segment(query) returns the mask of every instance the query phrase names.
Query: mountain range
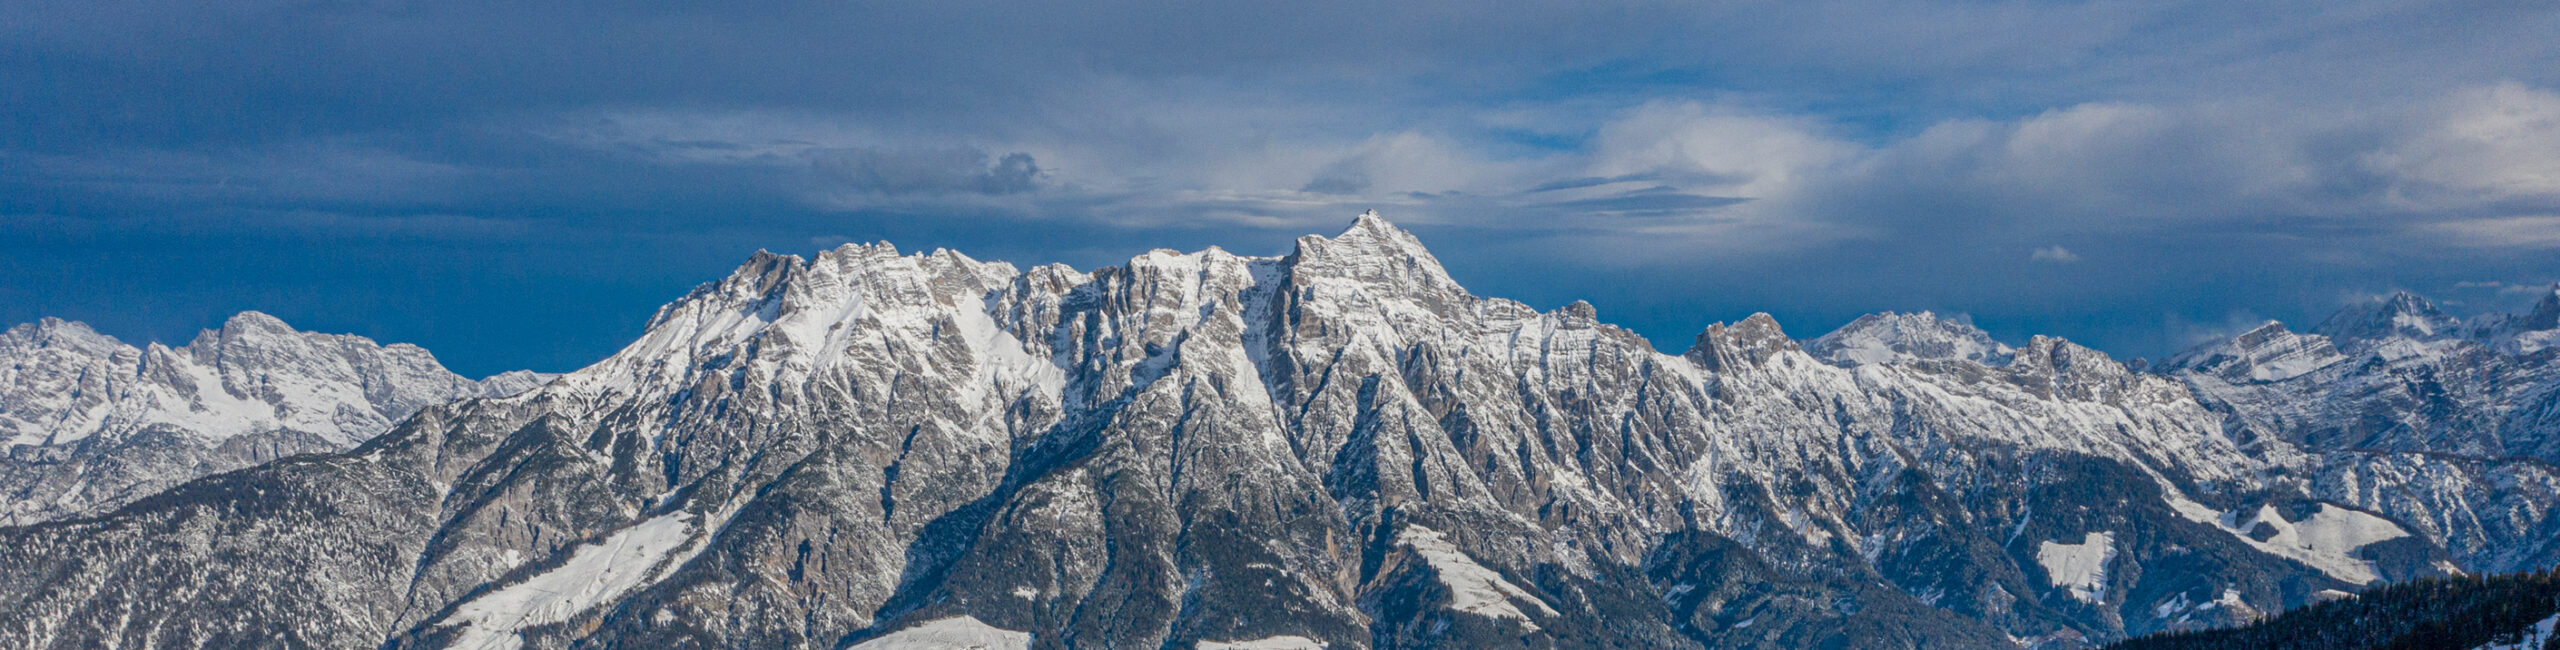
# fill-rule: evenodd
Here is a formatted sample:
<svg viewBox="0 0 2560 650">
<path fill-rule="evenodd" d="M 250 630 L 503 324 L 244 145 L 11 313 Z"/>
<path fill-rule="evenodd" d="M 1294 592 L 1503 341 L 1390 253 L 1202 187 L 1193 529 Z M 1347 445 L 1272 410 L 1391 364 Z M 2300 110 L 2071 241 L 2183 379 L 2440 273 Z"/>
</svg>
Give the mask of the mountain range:
<svg viewBox="0 0 2560 650">
<path fill-rule="evenodd" d="M 245 311 L 181 347 L 127 345 L 79 323 L 49 319 L 0 331 L 0 437 L 8 453 L 0 462 L 0 526 L 102 512 L 199 476 L 242 468 L 293 454 L 343 450 L 384 431 L 423 407 L 464 398 L 513 395 L 546 381 L 548 377 L 520 370 L 474 382 L 449 372 L 425 350 L 408 344 L 379 345 L 362 337 L 301 332 L 266 314 Z"/>
<path fill-rule="evenodd" d="M 0 645 L 15 647 L 565 648 L 569 647 L 1114 648 L 1694 647 L 1737 648 L 2091 647 L 2138 634 L 2234 625 L 2380 583 L 2560 565 L 2559 290 L 2525 314 L 2457 319 L 2406 293 L 2348 309 L 2304 334 L 2273 323 L 2151 366 L 2041 335 L 2013 348 L 1954 318 L 1887 312 L 1799 342 L 1765 314 L 1709 327 L 1677 355 L 1606 321 L 1586 302 L 1548 311 L 1467 292 L 1412 235 L 1373 215 L 1274 257 L 1158 250 L 1091 272 L 852 244 L 805 258 L 764 253 L 657 311 L 640 338 L 602 362 L 556 377 L 453 378 L 415 347 L 303 334 L 252 313 L 182 348 L 135 349 L 55 320 L 0 336 L 0 431 L 12 436 L 11 517 L 0 535 Z"/>
</svg>

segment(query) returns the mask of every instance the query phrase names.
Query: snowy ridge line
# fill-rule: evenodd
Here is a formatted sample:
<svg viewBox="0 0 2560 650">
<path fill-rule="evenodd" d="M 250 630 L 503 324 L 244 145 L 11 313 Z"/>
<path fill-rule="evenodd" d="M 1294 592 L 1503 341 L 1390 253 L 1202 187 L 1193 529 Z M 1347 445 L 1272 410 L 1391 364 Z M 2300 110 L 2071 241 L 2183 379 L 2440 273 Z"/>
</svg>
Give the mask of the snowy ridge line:
<svg viewBox="0 0 2560 650">
<path fill-rule="evenodd" d="M 1904 632 L 1834 644 L 2068 649 L 2174 625 L 2221 625 L 2348 582 L 2535 561 L 2555 484 L 2531 467 L 2356 456 L 2255 427 L 2293 414 L 2207 408 L 2189 368 L 2153 373 L 2052 336 L 2009 348 L 1956 319 L 1924 314 L 1870 320 L 1864 334 L 1798 343 L 1766 314 L 1712 326 L 1677 356 L 1607 322 L 1586 302 L 1545 312 L 1459 288 L 1409 233 L 1366 215 L 1337 237 L 1305 237 L 1287 257 L 1153 251 L 1090 273 L 851 245 L 804 258 L 764 254 L 670 306 L 624 351 L 514 400 L 437 411 L 355 463 L 261 468 L 212 504 L 276 504 L 276 510 L 171 507 L 120 515 L 111 526 L 10 531 L 0 543 L 0 599 L 18 598 L 68 645 L 99 645 L 133 630 L 183 630 L 169 642 L 214 643 L 198 613 L 146 600 L 170 592 L 263 603 L 256 624 L 290 626 L 322 645 L 432 647 L 664 646 L 711 639 L 744 647 L 811 645 L 876 633 L 862 648 L 1055 645 L 1148 647 L 1801 646 L 1863 629 Z M 2301 374 L 2233 372 L 2235 391 L 2334 380 L 2351 364 L 2326 364 Z M 243 545 L 313 551 L 304 565 L 241 562 Z M 408 588 L 409 614 L 369 612 L 378 582 Z M 78 553 L 91 542 L 147 549 L 156 572 L 131 571 L 135 557 Z M 363 558 L 413 559 L 383 580 Z M 20 594 L 35 574 L 65 589 Z M 190 537 L 211 520 L 239 536 Z"/>
</svg>

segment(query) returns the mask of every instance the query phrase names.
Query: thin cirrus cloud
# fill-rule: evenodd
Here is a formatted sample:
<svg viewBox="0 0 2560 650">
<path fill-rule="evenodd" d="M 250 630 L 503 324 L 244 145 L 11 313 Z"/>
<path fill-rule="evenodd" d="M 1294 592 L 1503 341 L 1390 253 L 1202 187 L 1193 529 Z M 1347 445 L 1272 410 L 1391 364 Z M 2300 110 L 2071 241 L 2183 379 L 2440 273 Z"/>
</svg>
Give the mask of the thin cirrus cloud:
<svg viewBox="0 0 2560 650">
<path fill-rule="evenodd" d="M 655 305 L 761 247 L 802 249 L 843 239 L 964 248 L 980 256 L 1099 265 L 1154 246 L 1274 249 L 1372 207 L 1419 231 L 1471 288 L 1548 305 L 1589 297 L 1612 319 L 1674 346 L 1708 322 L 1772 310 L 1804 336 L 1878 309 L 1961 311 L 2003 337 L 2056 332 L 2118 353 L 2160 355 L 2194 339 L 2202 323 L 2316 319 L 2342 296 L 2388 287 L 2448 290 L 2483 277 L 2533 287 L 2560 272 L 2560 77 L 2549 67 L 2560 10 L 2531 4 L 2309 3 L 1529 3 L 1493 13 L 1462 3 L 1278 7 L 1150 4 L 709 5 L 616 9 L 466 2 L 425 5 L 86 3 L 35 1 L 0 9 L 0 86 L 13 100 L 0 128 L 0 317 L 83 316 L 131 338 L 178 338 L 232 310 L 253 308 L 427 345 L 466 369 L 568 368 L 610 350 Z M 584 295 L 578 306 L 527 296 Z M 348 262 L 350 242 L 380 249 Z"/>
</svg>

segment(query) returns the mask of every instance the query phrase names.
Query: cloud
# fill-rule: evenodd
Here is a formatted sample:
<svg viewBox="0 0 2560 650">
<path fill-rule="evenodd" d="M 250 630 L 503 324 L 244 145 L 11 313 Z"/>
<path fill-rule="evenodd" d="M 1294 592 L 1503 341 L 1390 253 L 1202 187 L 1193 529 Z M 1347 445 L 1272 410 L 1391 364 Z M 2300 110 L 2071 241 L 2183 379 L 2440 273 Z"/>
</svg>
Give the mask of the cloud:
<svg viewBox="0 0 2560 650">
<path fill-rule="evenodd" d="M 2328 229 L 2357 238 L 2418 236 L 2440 246 L 2525 248 L 2554 245 L 2525 209 L 2560 204 L 2560 194 L 2543 185 L 2552 154 L 2532 145 L 2560 135 L 2552 93 L 2505 82 L 2457 89 L 2439 98 L 2383 109 L 2308 107 L 2266 101 L 2178 104 L 2093 101 L 2006 119 L 1956 118 L 1925 125 L 1905 135 L 1861 142 L 1851 123 L 1697 100 L 1658 100 L 1590 112 L 1587 135 L 1571 146 L 1508 150 L 1452 125 L 1344 131 L 1327 125 L 1347 118 L 1324 110 L 1312 117 L 1270 113 L 1259 96 L 1211 94 L 1171 101 L 1128 98 L 1129 89 L 1057 104 L 1070 123 L 1110 123 L 1108 140 L 1035 129 L 1004 137 L 851 128 L 853 114 L 704 111 L 616 114 L 557 136 L 561 141 L 678 164 L 805 170 L 808 200 L 822 209 L 989 212 L 1041 219 L 1100 219 L 1131 226 L 1176 223 L 1256 228 L 1322 228 L 1346 213 L 1383 206 L 1409 221 L 1508 230 L 1566 251 L 1615 246 L 1636 262 L 1699 254 L 1764 255 L 1858 239 L 1955 240 L 2016 246 L 2035 239 Z M 976 140 L 972 145 L 931 145 L 933 140 Z M 2049 250 L 2031 261 L 2063 261 Z"/>
<path fill-rule="evenodd" d="M 2038 248 L 2031 252 L 2030 259 L 2034 261 L 2057 263 L 2070 263 L 2079 261 L 2080 257 L 2062 246 L 2055 245 Z"/>
<path fill-rule="evenodd" d="M 1822 174 L 1859 154 L 1856 146 L 1815 133 L 1820 123 L 1802 118 L 1753 114 L 1732 109 L 1689 102 L 1647 104 L 1600 128 L 1593 145 L 1589 164 L 1591 176 L 1624 178 L 1643 177 L 1680 181 L 1691 186 L 1723 190 L 1742 197 L 1771 197 L 1789 192 L 1808 177 Z"/>
<path fill-rule="evenodd" d="M 2560 247 L 2560 216 L 2539 215 L 2451 221 L 2428 224 L 2425 229 L 2463 247 L 2523 249 L 2547 249 Z"/>
<path fill-rule="evenodd" d="M 74 303 L 148 300 L 150 278 L 100 273 L 66 250 L 147 258 L 161 251 L 100 242 L 175 237 L 307 238 L 270 256 L 319 259 L 378 219 L 381 244 L 605 242 L 718 268 L 739 250 L 880 237 L 1104 264 L 1132 247 L 1285 242 L 1374 207 L 1423 232 L 1486 293 L 1568 298 L 1621 291 L 1605 308 L 1660 339 L 1684 341 L 1700 318 L 1763 310 L 1838 321 L 1878 307 L 1960 308 L 2013 335 L 2044 326 L 2093 342 L 2160 348 L 2170 336 L 2142 323 L 2167 310 L 2208 322 L 2239 306 L 2288 317 L 2333 306 L 2294 298 L 2384 283 L 2443 287 L 2458 279 L 2551 277 L 2560 243 L 2560 44 L 2560 8 L 2522 3 L 2448 10 L 2416 3 L 1690 3 L 1619 5 L 1533 1 L 1494 12 L 1439 0 L 1384 6 L 1085 4 L 563 6 L 462 0 L 433 6 L 31 2 L 0 8 L 0 89 L 17 109 L 0 114 L 0 211 L 31 236 L 0 243 L 1 259 L 52 259 L 69 284 L 0 275 L 22 317 Z M 2104 262 L 2013 274 L 2062 242 L 2107 250 Z M 269 285 L 277 279 L 243 270 L 188 275 L 187 282 Z M 480 260 L 440 248 L 411 259 Z"/>
<path fill-rule="evenodd" d="M 994 196 L 1034 191 L 1041 169 L 1030 154 L 1015 151 L 994 159 L 984 150 L 961 148 L 909 150 L 888 150 L 873 148 L 831 148 L 806 152 L 808 165 L 822 177 L 830 188 L 844 192 L 897 196 L 917 194 L 977 194 Z"/>
<path fill-rule="evenodd" d="M 2464 90 L 2432 104 L 2413 117 L 2415 123 L 2385 146 L 2363 154 L 2358 162 L 2394 180 L 2390 198 L 2416 209 L 2460 209 L 2477 203 L 2520 200 L 2547 204 L 2560 200 L 2560 94 L 2509 82 Z"/>
</svg>

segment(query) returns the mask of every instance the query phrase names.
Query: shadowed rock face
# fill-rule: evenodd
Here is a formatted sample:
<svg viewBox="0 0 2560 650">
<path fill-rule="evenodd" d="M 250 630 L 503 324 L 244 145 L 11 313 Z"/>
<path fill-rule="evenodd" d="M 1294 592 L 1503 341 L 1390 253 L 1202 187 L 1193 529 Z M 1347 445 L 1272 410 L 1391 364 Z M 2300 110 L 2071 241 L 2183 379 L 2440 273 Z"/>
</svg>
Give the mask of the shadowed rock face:
<svg viewBox="0 0 2560 650">
<path fill-rule="evenodd" d="M 200 476 L 242 468 L 294 454 L 345 450 L 427 406 L 470 397 L 508 395 L 531 389 L 549 377 L 517 370 L 476 383 L 446 371 L 427 351 L 407 344 L 380 345 L 362 337 L 301 332 L 266 314 L 245 311 L 182 347 L 131 347 L 79 323 L 48 319 L 0 332 L 0 437 L 9 452 L 0 461 L 0 525 L 30 523 L 74 515 L 96 514 Z"/>
<path fill-rule="evenodd" d="M 2549 504 L 2556 482 L 2540 469 L 2326 452 L 2273 436 L 2244 444 L 2176 378 L 2134 372 L 2095 351 L 2041 336 L 2022 348 L 1834 366 L 1806 353 L 1766 315 L 1710 328 L 1685 355 L 1666 355 L 1583 304 L 1549 313 L 1464 291 L 1410 234 L 1367 215 L 1338 237 L 1303 237 L 1285 257 L 1158 251 L 1091 273 L 852 244 L 808 259 L 764 254 L 659 311 L 641 338 L 611 358 L 525 393 L 430 407 L 350 452 L 294 458 L 194 482 L 105 517 L 0 531 L 0 646 L 65 648 L 123 644 L 357 647 L 867 647 L 955 637 L 1054 648 L 1196 647 L 1229 642 L 1319 642 L 1332 647 L 1895 647 L 2074 646 L 2145 631 L 2234 622 L 2361 581 L 2499 561 L 2456 553 L 2471 532 L 2422 526 L 2393 489 L 2482 503 Z M 2343 472 L 2361 488 L 2326 489 Z"/>
</svg>

